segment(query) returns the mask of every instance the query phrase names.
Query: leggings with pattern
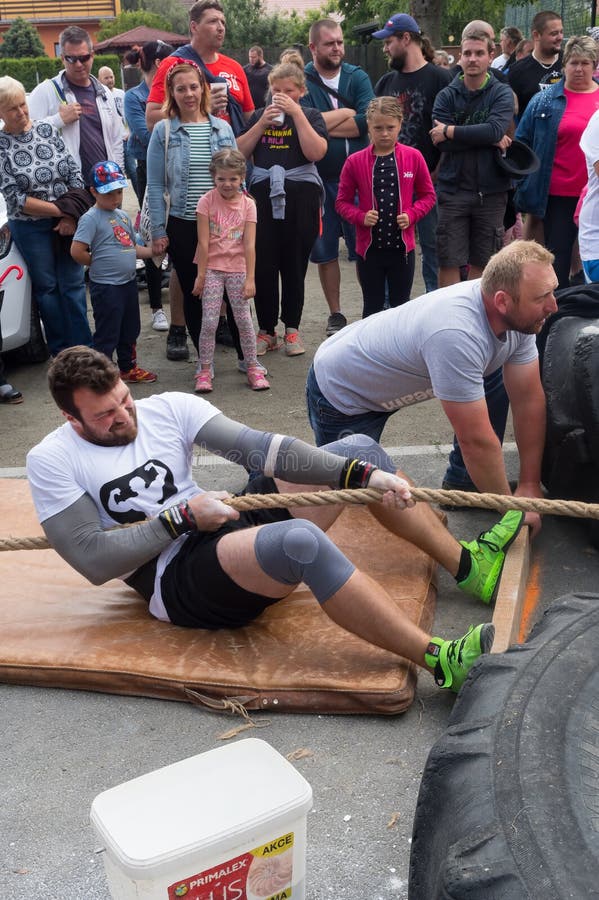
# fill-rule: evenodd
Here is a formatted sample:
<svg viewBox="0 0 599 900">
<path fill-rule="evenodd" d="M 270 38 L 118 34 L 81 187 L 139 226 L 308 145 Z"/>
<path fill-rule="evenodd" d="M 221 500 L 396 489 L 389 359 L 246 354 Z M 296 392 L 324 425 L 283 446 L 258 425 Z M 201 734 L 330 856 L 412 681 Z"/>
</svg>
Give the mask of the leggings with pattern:
<svg viewBox="0 0 599 900">
<path fill-rule="evenodd" d="M 233 273 L 210 269 L 207 269 L 202 299 L 202 322 L 199 343 L 200 366 L 204 367 L 211 366 L 214 358 L 215 339 L 225 287 L 239 332 L 240 341 L 244 359 L 248 368 L 257 365 L 256 342 L 249 301 L 243 295 L 246 273 Z"/>
</svg>

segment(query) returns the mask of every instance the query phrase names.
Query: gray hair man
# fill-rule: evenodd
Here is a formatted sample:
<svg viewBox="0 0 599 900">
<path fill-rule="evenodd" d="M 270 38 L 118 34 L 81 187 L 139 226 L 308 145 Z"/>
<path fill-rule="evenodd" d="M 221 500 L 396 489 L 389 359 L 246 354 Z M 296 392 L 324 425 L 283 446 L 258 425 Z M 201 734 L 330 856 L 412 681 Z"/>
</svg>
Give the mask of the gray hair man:
<svg viewBox="0 0 599 900">
<path fill-rule="evenodd" d="M 59 37 L 60 51 L 64 67 L 54 78 L 47 79 L 34 88 L 29 99 L 29 107 L 32 119 L 47 121 L 62 131 L 62 136 L 68 150 L 81 167 L 83 177 L 87 184 L 92 167 L 98 162 L 107 159 L 113 160 L 122 168 L 124 164 L 123 143 L 123 125 L 112 94 L 91 72 L 94 54 L 91 36 L 79 26 L 71 26 L 63 30 Z"/>
</svg>

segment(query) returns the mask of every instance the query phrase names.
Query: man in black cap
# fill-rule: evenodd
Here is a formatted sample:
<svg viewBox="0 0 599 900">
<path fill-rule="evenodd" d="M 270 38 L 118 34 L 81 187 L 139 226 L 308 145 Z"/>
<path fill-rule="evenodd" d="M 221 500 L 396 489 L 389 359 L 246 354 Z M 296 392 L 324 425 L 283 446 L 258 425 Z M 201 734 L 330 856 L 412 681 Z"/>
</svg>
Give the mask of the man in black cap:
<svg viewBox="0 0 599 900">
<path fill-rule="evenodd" d="M 437 94 L 452 81 L 449 71 L 432 63 L 434 52 L 429 40 L 421 31 L 416 21 L 409 15 L 399 13 L 389 18 L 383 29 L 374 33 L 373 37 L 383 41 L 383 52 L 388 56 L 390 72 L 381 77 L 374 87 L 375 96 L 395 96 L 402 105 L 404 116 L 399 139 L 402 143 L 416 148 L 422 153 L 433 178 L 441 156 L 431 139 L 433 104 Z M 438 210 L 436 206 L 416 224 L 422 256 L 422 272 L 427 292 L 438 288 L 438 268 L 436 244 Z"/>
</svg>

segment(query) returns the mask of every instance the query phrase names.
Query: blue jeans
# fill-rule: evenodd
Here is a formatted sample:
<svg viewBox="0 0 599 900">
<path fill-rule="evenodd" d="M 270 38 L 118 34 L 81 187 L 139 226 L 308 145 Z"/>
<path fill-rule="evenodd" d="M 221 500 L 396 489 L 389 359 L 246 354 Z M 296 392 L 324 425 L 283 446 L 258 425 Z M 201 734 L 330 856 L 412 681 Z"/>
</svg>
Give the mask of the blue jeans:
<svg viewBox="0 0 599 900">
<path fill-rule="evenodd" d="M 129 179 L 134 190 L 137 196 L 138 189 L 137 184 L 137 168 L 136 159 L 128 149 L 128 142 L 126 139 L 123 143 L 124 164 L 125 174 Z"/>
<path fill-rule="evenodd" d="M 335 203 L 339 184 L 338 180 L 324 181 L 325 194 L 324 209 L 322 220 L 322 234 L 316 238 L 311 251 L 310 262 L 318 264 L 328 263 L 339 258 L 339 240 L 342 236 L 347 247 L 349 261 L 356 261 L 355 240 L 355 227 L 340 216 L 335 209 Z"/>
<path fill-rule="evenodd" d="M 436 203 L 428 214 L 418 221 L 416 225 L 422 256 L 422 273 L 426 292 L 435 291 L 438 287 L 438 265 L 437 254 L 436 235 L 438 220 L 438 208 Z"/>
<path fill-rule="evenodd" d="M 599 280 L 599 260 L 583 260 L 583 268 L 585 275 L 585 283 L 597 283 Z"/>
<path fill-rule="evenodd" d="M 392 413 L 368 411 L 357 415 L 346 415 L 337 410 L 323 395 L 318 384 L 312 365 L 308 374 L 306 386 L 306 398 L 309 421 L 315 436 L 316 445 L 321 446 L 354 434 L 362 434 L 368 436 L 378 443 L 387 420 Z"/>
<path fill-rule="evenodd" d="M 500 442 L 503 443 L 509 406 L 509 400 L 503 384 L 502 369 L 500 368 L 484 378 L 485 396 L 491 425 Z M 464 462 L 457 438 L 454 435 L 453 448 L 449 455 L 449 464 L 443 480 L 456 489 L 477 489 L 469 475 Z"/>
<path fill-rule="evenodd" d="M 87 316 L 87 306 L 83 267 L 74 261 L 70 254 L 70 242 L 60 239 L 53 229 L 55 220 L 49 218 L 26 221 L 13 219 L 9 221 L 12 236 L 27 265 L 50 352 L 54 356 L 61 350 L 74 345 L 84 345 L 91 346 L 92 338 Z"/>
</svg>

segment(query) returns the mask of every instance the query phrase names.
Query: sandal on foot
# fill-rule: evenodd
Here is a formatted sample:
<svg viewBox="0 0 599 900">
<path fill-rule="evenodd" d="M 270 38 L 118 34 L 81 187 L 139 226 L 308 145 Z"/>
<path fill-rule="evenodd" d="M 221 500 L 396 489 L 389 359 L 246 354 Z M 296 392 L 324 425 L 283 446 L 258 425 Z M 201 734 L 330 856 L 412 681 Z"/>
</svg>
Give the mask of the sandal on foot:
<svg viewBox="0 0 599 900">
<path fill-rule="evenodd" d="M 248 367 L 247 374 L 247 379 L 251 389 L 257 391 L 266 390 L 270 388 L 270 385 L 268 381 L 264 376 L 263 371 L 261 371 L 261 367 L 254 366 L 252 367 Z"/>
</svg>

